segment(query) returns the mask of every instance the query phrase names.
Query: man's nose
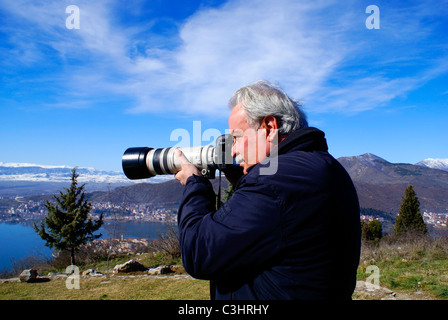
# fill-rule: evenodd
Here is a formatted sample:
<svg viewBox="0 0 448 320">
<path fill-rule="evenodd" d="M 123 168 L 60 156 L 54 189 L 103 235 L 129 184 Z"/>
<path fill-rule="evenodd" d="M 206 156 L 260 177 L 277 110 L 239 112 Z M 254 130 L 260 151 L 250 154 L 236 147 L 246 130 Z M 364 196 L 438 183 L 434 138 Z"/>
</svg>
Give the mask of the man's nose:
<svg viewBox="0 0 448 320">
<path fill-rule="evenodd" d="M 236 156 L 236 143 L 233 143 L 231 150 L 231 155 L 234 159 Z"/>
</svg>

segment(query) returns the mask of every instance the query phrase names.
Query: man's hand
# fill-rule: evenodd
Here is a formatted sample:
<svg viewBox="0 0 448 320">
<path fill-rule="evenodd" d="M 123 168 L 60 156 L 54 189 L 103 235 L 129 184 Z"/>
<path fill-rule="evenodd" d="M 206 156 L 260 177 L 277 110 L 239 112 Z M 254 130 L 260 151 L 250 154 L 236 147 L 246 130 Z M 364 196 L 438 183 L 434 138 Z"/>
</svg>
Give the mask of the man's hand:
<svg viewBox="0 0 448 320">
<path fill-rule="evenodd" d="M 176 149 L 175 152 L 176 157 L 178 158 L 181 165 L 181 170 L 176 173 L 175 178 L 183 185 L 185 185 L 188 178 L 194 174 L 194 175 L 201 176 L 201 174 L 197 167 L 190 163 L 180 149 Z"/>
</svg>

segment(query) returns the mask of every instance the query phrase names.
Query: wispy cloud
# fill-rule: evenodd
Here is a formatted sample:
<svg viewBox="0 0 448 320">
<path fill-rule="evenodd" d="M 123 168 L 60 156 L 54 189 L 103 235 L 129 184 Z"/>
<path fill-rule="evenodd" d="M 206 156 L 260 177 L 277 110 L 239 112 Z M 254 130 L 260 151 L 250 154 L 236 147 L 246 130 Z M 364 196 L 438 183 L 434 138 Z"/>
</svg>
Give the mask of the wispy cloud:
<svg viewBox="0 0 448 320">
<path fill-rule="evenodd" d="M 402 8 L 382 10 L 382 29 L 367 34 L 364 25 L 366 14 L 356 0 L 343 5 L 338 1 L 317 1 L 309 2 L 289 0 L 270 1 L 232 0 L 216 8 L 203 8 L 181 23 L 177 34 L 161 35 L 152 30 L 154 16 L 142 25 L 123 25 L 120 21 L 119 5 L 112 1 L 77 1 L 81 14 L 81 30 L 69 30 L 65 29 L 65 7 L 73 3 L 61 1 L 18 1 L 1 5 L 9 13 L 5 26 L 9 44 L 1 65 L 13 69 L 17 62 L 28 68 L 41 64 L 50 65 L 52 73 L 39 75 L 51 83 L 56 79 L 61 99 L 74 99 L 73 107 L 87 106 L 90 98 L 93 103 L 103 96 L 126 98 L 133 102 L 124 109 L 132 113 L 156 112 L 200 113 L 204 115 L 214 115 L 225 111 L 228 97 L 240 86 L 259 79 L 267 79 L 279 83 L 296 98 L 303 99 L 313 112 L 358 112 L 383 106 L 390 101 L 420 87 L 422 78 L 429 79 L 447 71 L 443 63 L 428 62 L 421 67 L 415 61 L 426 50 L 417 45 L 409 45 L 406 53 L 393 44 L 399 41 L 409 44 L 412 39 L 423 40 L 435 33 L 435 24 L 420 24 L 425 18 L 434 13 L 431 3 L 418 5 L 418 10 Z M 401 74 L 393 66 L 411 66 L 406 72 Z M 71 106 L 65 101 L 55 101 L 53 105 L 64 107 Z"/>
<path fill-rule="evenodd" d="M 184 89 L 184 95 L 192 111 L 204 111 L 224 106 L 231 93 L 240 86 L 259 79 L 270 79 L 292 88 L 295 95 L 304 96 L 314 92 L 343 57 L 346 49 L 334 50 L 337 40 L 332 37 L 333 33 L 332 29 L 327 29 L 326 15 L 322 15 L 325 9 L 319 1 L 312 5 L 294 1 L 232 1 L 217 9 L 204 10 L 191 17 L 181 29 L 180 36 L 184 44 L 174 52 L 176 64 L 175 68 L 179 76 L 178 80 Z"/>
</svg>

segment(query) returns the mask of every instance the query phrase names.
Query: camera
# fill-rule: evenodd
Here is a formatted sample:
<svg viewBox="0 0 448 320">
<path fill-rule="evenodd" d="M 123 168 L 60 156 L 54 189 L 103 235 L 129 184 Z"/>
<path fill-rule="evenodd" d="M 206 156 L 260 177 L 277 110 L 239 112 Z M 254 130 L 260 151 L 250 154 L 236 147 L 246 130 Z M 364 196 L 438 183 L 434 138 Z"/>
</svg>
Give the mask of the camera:
<svg viewBox="0 0 448 320">
<path fill-rule="evenodd" d="M 133 180 L 149 178 L 156 175 L 175 174 L 181 169 L 181 165 L 175 154 L 175 147 L 157 149 L 146 147 L 133 147 L 127 149 L 122 156 L 122 166 L 126 177 Z M 187 159 L 201 171 L 202 175 L 210 179 L 215 178 L 215 174 L 216 170 L 225 170 L 232 166 L 238 166 L 234 161 L 231 152 L 233 141 L 233 136 L 229 134 L 225 134 L 217 137 L 215 148 L 211 145 L 186 148 L 178 148 L 183 152 Z"/>
</svg>

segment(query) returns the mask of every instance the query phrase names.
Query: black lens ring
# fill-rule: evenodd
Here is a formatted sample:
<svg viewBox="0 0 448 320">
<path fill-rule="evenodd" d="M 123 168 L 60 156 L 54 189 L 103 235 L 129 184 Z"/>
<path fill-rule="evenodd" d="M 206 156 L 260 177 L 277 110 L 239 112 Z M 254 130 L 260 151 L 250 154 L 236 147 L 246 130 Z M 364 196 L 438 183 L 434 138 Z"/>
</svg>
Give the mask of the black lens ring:
<svg viewBox="0 0 448 320">
<path fill-rule="evenodd" d="M 136 179 L 140 179 L 149 178 L 153 176 L 148 169 L 146 162 L 146 158 L 148 153 L 153 148 L 141 147 L 135 148 L 130 148 L 126 150 L 123 156 L 122 160 L 122 164 L 123 170 L 125 174 L 128 178 L 133 180 Z"/>
<path fill-rule="evenodd" d="M 170 173 L 170 171 L 168 167 L 168 154 L 171 148 L 166 148 L 166 150 L 163 156 L 163 159 L 162 160 L 164 172 L 168 174 Z"/>
<path fill-rule="evenodd" d="M 160 155 L 164 149 L 162 148 L 155 150 L 152 159 L 153 157 L 153 165 L 155 173 L 159 174 L 160 175 L 164 174 L 164 173 L 160 165 L 161 164 L 160 159 Z"/>
</svg>

